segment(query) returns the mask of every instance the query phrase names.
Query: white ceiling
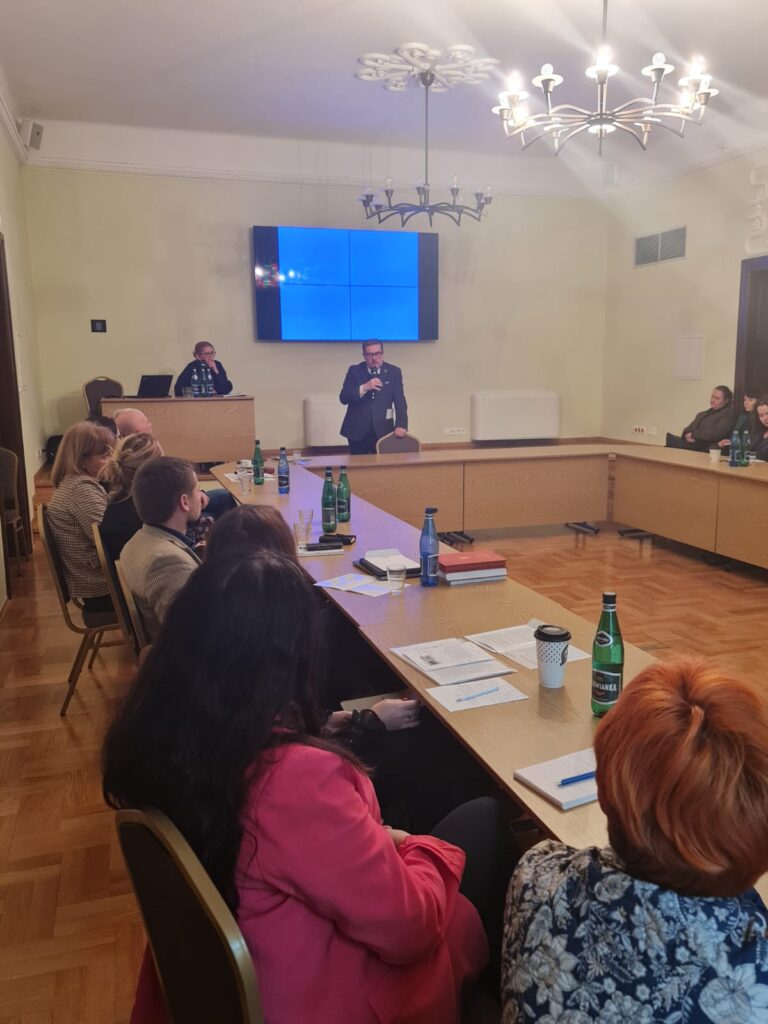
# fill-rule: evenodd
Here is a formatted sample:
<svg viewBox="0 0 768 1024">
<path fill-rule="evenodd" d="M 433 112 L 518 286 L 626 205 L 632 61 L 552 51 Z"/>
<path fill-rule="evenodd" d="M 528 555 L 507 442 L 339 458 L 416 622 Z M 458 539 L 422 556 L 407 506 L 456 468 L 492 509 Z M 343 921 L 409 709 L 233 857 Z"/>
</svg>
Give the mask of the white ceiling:
<svg viewBox="0 0 768 1024">
<path fill-rule="evenodd" d="M 601 0 L 386 0 L 63 0 L 1 0 L 0 61 L 18 114 L 40 120 L 64 120 L 387 145 L 419 145 L 422 122 L 420 92 L 392 93 L 354 78 L 357 56 L 368 51 L 388 52 L 402 42 L 419 41 L 440 49 L 457 42 L 475 45 L 479 54 L 500 59 L 498 80 L 453 89 L 432 99 L 432 140 L 441 148 L 503 155 L 518 142 L 502 140 L 499 120 L 489 112 L 503 75 L 515 67 L 529 78 L 548 60 L 566 77 L 557 99 L 592 105 L 594 85 L 583 76 L 600 34 Z M 717 0 L 610 0 L 609 39 L 622 73 L 610 82 L 613 103 L 647 92 L 639 71 L 659 49 L 679 68 L 694 52 L 705 54 L 719 94 L 700 129 L 692 126 L 684 143 L 672 136 L 652 140 L 655 162 L 660 160 L 674 173 L 768 141 L 768 63 L 765 58 L 768 1 L 741 0 L 728 6 Z M 605 148 L 610 160 L 646 160 L 631 139 L 613 137 Z M 581 137 L 568 147 L 589 147 L 590 141 Z"/>
</svg>

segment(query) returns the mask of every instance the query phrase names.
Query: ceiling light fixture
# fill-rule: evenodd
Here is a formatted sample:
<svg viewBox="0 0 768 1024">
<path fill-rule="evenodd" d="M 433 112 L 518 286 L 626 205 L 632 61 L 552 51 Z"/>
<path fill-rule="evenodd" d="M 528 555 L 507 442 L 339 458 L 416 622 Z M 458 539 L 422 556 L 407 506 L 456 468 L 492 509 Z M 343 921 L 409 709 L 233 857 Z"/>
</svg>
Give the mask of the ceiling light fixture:
<svg viewBox="0 0 768 1024">
<path fill-rule="evenodd" d="M 584 131 L 596 136 L 600 155 L 604 138 L 616 130 L 628 132 L 645 151 L 652 127 L 659 126 L 683 138 L 686 123 L 700 123 L 710 101 L 719 91 L 710 87 L 711 77 L 705 71 L 704 58 L 694 57 L 685 76 L 679 80 L 681 92 L 676 103 L 658 103 L 658 97 L 662 80 L 675 69 L 661 52 L 654 54 L 651 64 L 642 69 L 642 75 L 651 80 L 653 87 L 651 98 L 633 98 L 613 109 L 607 107 L 607 80 L 618 72 L 618 67 L 611 62 L 611 52 L 607 45 L 607 0 L 603 0 L 602 42 L 595 64 L 586 69 L 586 75 L 597 83 L 597 108 L 593 112 L 571 104 L 551 105 L 554 88 L 563 82 L 563 78 L 555 73 L 551 63 L 543 64 L 540 74 L 532 79 L 532 84 L 542 90 L 546 104 L 546 112 L 531 114 L 527 106 L 528 93 L 524 91 L 522 79 L 518 73 L 513 73 L 508 82 L 506 91 L 499 94 L 499 105 L 492 109 L 501 119 L 506 138 L 519 136 L 523 150 L 542 138 L 551 137 L 557 154 L 569 139 Z"/>
<path fill-rule="evenodd" d="M 362 81 L 383 81 L 385 90 L 402 92 L 415 83 L 423 87 L 425 96 L 424 121 L 424 177 L 416 186 L 417 202 L 393 202 L 394 192 L 392 178 L 386 178 L 383 198 L 372 189 L 368 188 L 360 199 L 367 220 L 375 217 L 380 224 L 395 215 L 404 227 L 414 215 L 425 213 L 432 227 L 434 215 L 445 215 L 459 226 L 464 215 L 479 222 L 492 200 L 491 187 L 474 193 L 475 206 L 463 205 L 458 176 L 453 176 L 449 200 L 432 202 L 429 178 L 429 93 L 444 91 L 458 84 L 475 84 L 487 79 L 490 71 L 499 62 L 491 58 L 475 58 L 473 46 L 456 45 L 449 48 L 445 54 L 419 43 L 408 43 L 399 47 L 390 55 L 368 53 L 357 59 L 365 68 L 355 74 Z"/>
</svg>

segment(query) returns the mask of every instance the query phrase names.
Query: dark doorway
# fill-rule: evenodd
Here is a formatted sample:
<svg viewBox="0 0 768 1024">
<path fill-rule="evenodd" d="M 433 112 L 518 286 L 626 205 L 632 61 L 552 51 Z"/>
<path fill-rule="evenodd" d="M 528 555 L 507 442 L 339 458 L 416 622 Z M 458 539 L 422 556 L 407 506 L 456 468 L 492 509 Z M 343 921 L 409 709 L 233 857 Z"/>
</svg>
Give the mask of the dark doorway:
<svg viewBox="0 0 768 1024">
<path fill-rule="evenodd" d="M 17 485 L 20 511 L 24 524 L 26 551 L 31 552 L 30 520 L 19 399 L 18 383 L 15 356 L 4 237 L 0 233 L 0 446 L 12 450 L 19 458 Z M 3 526 L 3 548 L 5 559 L 6 592 L 11 596 L 13 583 L 5 528 Z M 5 495 L 2 499 L 0 510 L 4 507 Z"/>
<path fill-rule="evenodd" d="M 735 389 L 738 409 L 740 406 L 740 399 L 746 386 L 750 387 L 760 396 L 768 393 L 768 255 L 742 260 L 735 370 Z"/>
</svg>

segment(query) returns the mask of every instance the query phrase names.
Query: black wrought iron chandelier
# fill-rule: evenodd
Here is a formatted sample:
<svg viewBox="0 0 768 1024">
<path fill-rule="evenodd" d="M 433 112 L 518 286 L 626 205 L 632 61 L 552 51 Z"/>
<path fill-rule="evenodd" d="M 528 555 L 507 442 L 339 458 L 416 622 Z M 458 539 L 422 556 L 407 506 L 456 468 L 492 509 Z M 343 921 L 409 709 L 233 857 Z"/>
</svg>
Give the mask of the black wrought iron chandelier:
<svg viewBox="0 0 768 1024">
<path fill-rule="evenodd" d="M 474 58 L 474 47 L 462 45 L 453 46 L 445 54 L 418 43 L 400 45 L 391 55 L 371 53 L 357 58 L 365 69 L 356 73 L 356 77 L 365 81 L 382 81 L 388 91 L 404 91 L 414 82 L 424 88 L 424 178 L 415 186 L 416 202 L 396 201 L 392 178 L 386 179 L 382 195 L 368 188 L 360 198 L 366 219 L 376 218 L 379 224 L 398 216 L 402 227 L 416 214 L 426 214 L 432 227 L 435 215 L 444 215 L 460 226 L 463 216 L 480 221 L 493 200 L 490 186 L 474 192 L 475 206 L 463 204 L 458 176 L 454 176 L 449 190 L 451 199 L 433 201 L 429 179 L 429 101 L 431 92 L 444 91 L 459 83 L 475 84 L 488 78 L 490 70 L 499 62 L 491 58 Z"/>
</svg>

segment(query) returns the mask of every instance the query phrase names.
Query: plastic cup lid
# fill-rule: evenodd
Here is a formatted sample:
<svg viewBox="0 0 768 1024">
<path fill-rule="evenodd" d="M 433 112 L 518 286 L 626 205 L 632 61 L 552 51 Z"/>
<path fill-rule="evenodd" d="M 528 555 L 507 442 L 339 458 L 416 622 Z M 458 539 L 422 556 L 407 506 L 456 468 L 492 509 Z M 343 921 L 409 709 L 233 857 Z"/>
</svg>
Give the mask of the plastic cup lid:
<svg viewBox="0 0 768 1024">
<path fill-rule="evenodd" d="M 554 642 L 563 642 L 570 641 L 571 635 L 567 629 L 556 625 L 542 624 L 535 631 L 534 635 L 535 639 L 540 640 Z"/>
</svg>

